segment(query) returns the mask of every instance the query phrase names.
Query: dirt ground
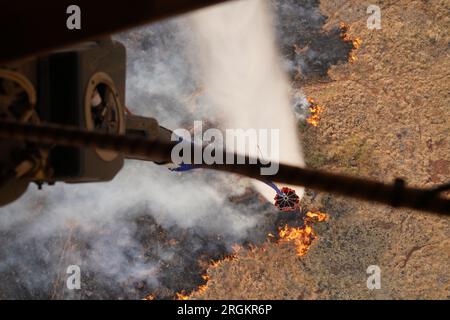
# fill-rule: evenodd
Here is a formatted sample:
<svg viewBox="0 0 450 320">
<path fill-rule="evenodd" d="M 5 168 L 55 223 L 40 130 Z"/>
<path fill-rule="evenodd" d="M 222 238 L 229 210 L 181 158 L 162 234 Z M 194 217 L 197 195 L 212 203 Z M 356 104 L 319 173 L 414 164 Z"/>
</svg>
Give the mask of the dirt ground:
<svg viewBox="0 0 450 320">
<path fill-rule="evenodd" d="M 368 177 L 390 183 L 395 177 L 405 178 L 408 184 L 421 187 L 430 187 L 450 180 L 450 35 L 450 1 L 425 1 L 375 1 L 382 9 L 382 30 L 368 30 L 366 23 L 367 17 L 366 8 L 374 1 L 321 0 L 320 11 L 328 17 L 326 28 L 336 27 L 341 20 L 351 25 L 350 35 L 362 39 L 361 48 L 356 51 L 357 61 L 333 66 L 328 72 L 329 80 L 303 84 L 303 91 L 326 108 L 318 127 L 300 126 L 307 163 L 311 166 L 332 171 Z M 318 236 L 307 255 L 299 259 L 290 245 L 267 244 L 264 250 L 241 250 L 237 260 L 227 261 L 207 272 L 210 278 L 206 292 L 193 297 L 207 299 L 450 299 L 450 219 L 432 216 L 407 210 L 395 210 L 391 208 L 313 192 L 309 190 L 304 201 L 307 206 L 320 208 L 331 216 L 329 221 L 315 226 Z M 372 264 L 381 268 L 381 290 L 368 290 L 366 270 Z"/>
</svg>

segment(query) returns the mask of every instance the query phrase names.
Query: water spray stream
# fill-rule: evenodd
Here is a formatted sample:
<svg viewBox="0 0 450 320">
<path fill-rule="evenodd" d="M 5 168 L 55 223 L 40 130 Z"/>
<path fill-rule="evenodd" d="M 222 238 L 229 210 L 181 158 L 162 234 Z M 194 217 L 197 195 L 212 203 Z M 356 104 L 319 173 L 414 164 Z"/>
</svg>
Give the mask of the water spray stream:
<svg viewBox="0 0 450 320">
<path fill-rule="evenodd" d="M 296 121 L 291 106 L 289 81 L 281 66 L 281 59 L 276 46 L 273 17 L 267 2 L 258 0 L 246 0 L 223 4 L 203 10 L 193 15 L 191 19 L 195 41 L 192 48 L 200 64 L 201 76 L 204 83 L 205 93 L 211 103 L 211 107 L 219 111 L 225 117 L 222 124 L 225 128 L 254 129 L 276 129 L 280 131 L 279 148 L 279 159 L 270 158 L 263 148 L 263 157 L 298 166 L 305 166 L 296 128 Z M 264 183 L 255 180 L 255 186 L 268 200 L 272 201 L 274 194 L 272 189 Z M 246 153 L 251 156 L 259 157 L 257 148 Z M 303 188 L 295 187 L 301 199 L 303 193 Z M 227 142 L 228 151 L 234 151 Z"/>
</svg>

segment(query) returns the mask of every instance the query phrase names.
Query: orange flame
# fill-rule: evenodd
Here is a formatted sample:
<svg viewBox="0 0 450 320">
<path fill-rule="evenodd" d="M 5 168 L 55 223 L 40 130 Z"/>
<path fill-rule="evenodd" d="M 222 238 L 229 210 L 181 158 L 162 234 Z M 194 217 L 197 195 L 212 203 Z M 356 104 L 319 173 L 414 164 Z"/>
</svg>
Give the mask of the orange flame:
<svg viewBox="0 0 450 320">
<path fill-rule="evenodd" d="M 176 300 L 188 300 L 190 299 L 190 295 L 188 295 L 184 292 L 186 291 L 183 291 L 179 293 L 176 293 Z"/>
<path fill-rule="evenodd" d="M 310 112 L 310 116 L 308 117 L 306 121 L 311 125 L 315 127 L 317 127 L 321 118 L 321 114 L 323 113 L 323 107 L 316 103 L 314 99 L 310 98 L 308 98 L 309 108 Z"/>
<path fill-rule="evenodd" d="M 285 227 L 279 230 L 280 243 L 287 242 L 293 242 L 296 248 L 297 256 L 303 256 L 307 253 L 312 242 L 315 238 L 315 234 L 311 226 L 306 226 L 303 228 L 289 227 L 287 224 Z"/>
<path fill-rule="evenodd" d="M 318 222 L 323 222 L 328 220 L 328 215 L 324 213 L 318 212 L 308 212 L 306 215 L 306 220 Z"/>
<path fill-rule="evenodd" d="M 353 48 L 355 49 L 359 49 L 361 46 L 362 42 L 360 38 L 356 38 L 352 40 Z"/>
<path fill-rule="evenodd" d="M 202 278 L 205 282 L 205 284 L 201 285 L 195 290 L 188 294 L 184 291 L 178 292 L 180 293 L 176 293 L 176 300 L 187 300 L 191 299 L 194 295 L 198 294 L 202 294 L 206 292 L 208 288 L 208 283 L 210 280 L 210 278 L 208 274 L 203 274 Z M 228 261 L 233 261 L 238 259 L 238 253 L 244 248 L 238 244 L 234 244 L 232 247 L 233 253 L 230 255 L 226 256 L 221 260 L 213 261 L 209 264 L 209 268 L 215 268 L 221 265 L 223 262 Z"/>
<path fill-rule="evenodd" d="M 202 274 L 202 278 L 205 282 L 205 284 L 201 285 L 195 290 L 188 294 L 184 291 L 179 292 L 181 293 L 176 293 L 176 300 L 187 300 L 191 299 L 193 295 L 198 294 L 202 294 L 206 292 L 208 288 L 208 283 L 210 280 L 210 278 L 208 274 L 204 274 L 203 276 Z"/>
<path fill-rule="evenodd" d="M 352 47 L 352 48 L 349 53 L 348 61 L 351 63 L 356 62 L 357 58 L 355 51 L 361 47 L 362 42 L 360 38 L 352 38 L 349 33 L 351 28 L 350 25 L 347 24 L 343 22 L 340 22 L 339 26 L 340 32 L 341 30 L 340 36 L 343 41 L 347 43 L 351 43 Z"/>
<path fill-rule="evenodd" d="M 303 228 L 297 227 L 291 227 L 285 224 L 284 228 L 280 228 L 279 233 L 280 243 L 286 243 L 290 242 L 295 244 L 297 256 L 302 256 L 306 255 L 309 250 L 312 243 L 317 237 L 317 236 L 313 229 L 311 224 L 315 222 L 320 222 L 327 221 L 328 217 L 326 214 L 319 212 L 308 212 L 306 215 L 304 227 Z"/>
<path fill-rule="evenodd" d="M 195 293 L 200 294 L 201 294 L 205 293 L 208 288 L 208 285 L 206 284 L 204 285 L 200 285 L 196 291 L 195 292 Z"/>
</svg>

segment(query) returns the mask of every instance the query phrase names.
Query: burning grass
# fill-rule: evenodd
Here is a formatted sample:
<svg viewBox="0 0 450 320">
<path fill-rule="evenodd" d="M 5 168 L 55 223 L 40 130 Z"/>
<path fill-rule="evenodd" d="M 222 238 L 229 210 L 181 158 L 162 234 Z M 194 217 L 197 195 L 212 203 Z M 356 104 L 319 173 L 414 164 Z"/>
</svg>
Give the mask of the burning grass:
<svg viewBox="0 0 450 320">
<path fill-rule="evenodd" d="M 175 300 L 187 300 L 191 299 L 195 295 L 201 295 L 206 292 L 208 288 L 208 284 L 211 279 L 208 274 L 203 274 L 202 279 L 206 282 L 201 285 L 195 290 L 188 294 L 185 290 L 179 293 L 176 293 Z M 232 246 L 233 253 L 230 255 L 226 255 L 223 259 L 219 260 L 211 261 L 207 268 L 217 268 L 225 262 L 231 262 L 237 260 L 239 253 L 243 248 L 242 246 L 236 244 Z"/>
<path fill-rule="evenodd" d="M 300 257 L 306 255 L 309 250 L 312 243 L 317 236 L 313 229 L 312 225 L 313 223 L 326 221 L 329 217 L 325 214 L 320 212 L 307 212 L 305 220 L 303 227 L 291 227 L 287 225 L 279 229 L 279 243 L 293 243 L 296 248 L 296 254 Z"/>
<path fill-rule="evenodd" d="M 343 41 L 351 45 L 351 49 L 349 53 L 348 61 L 351 63 L 355 62 L 357 59 L 356 53 L 355 51 L 361 47 L 362 42 L 360 38 L 354 38 L 349 34 L 350 30 L 350 25 L 347 24 L 343 22 L 340 22 L 339 26 L 340 32 L 340 36 Z"/>
<path fill-rule="evenodd" d="M 250 246 L 244 250 L 242 246 L 238 245 L 234 245 L 232 254 L 225 257 L 221 260 L 213 261 L 209 264 L 208 269 L 216 268 L 227 262 L 233 263 L 239 260 L 239 255 L 243 252 L 248 252 L 253 253 L 258 250 L 265 251 L 268 243 L 274 243 L 275 245 L 294 244 L 295 248 L 295 253 L 299 258 L 307 254 L 314 240 L 317 239 L 317 235 L 313 228 L 314 223 L 324 222 L 328 220 L 328 215 L 319 211 L 311 212 L 312 211 L 306 213 L 303 226 L 301 227 L 292 227 L 287 224 L 278 230 L 278 237 L 272 234 L 268 234 L 269 240 L 262 247 Z M 183 291 L 175 294 L 175 300 L 188 300 L 204 294 L 208 289 L 210 282 L 213 281 L 208 274 L 204 274 L 202 277 L 205 283 L 201 285 L 195 290 L 190 293 Z"/>
<path fill-rule="evenodd" d="M 324 108 L 317 103 L 314 99 L 310 98 L 308 98 L 310 116 L 306 119 L 307 123 L 315 127 L 317 127 L 319 124 Z"/>
</svg>

